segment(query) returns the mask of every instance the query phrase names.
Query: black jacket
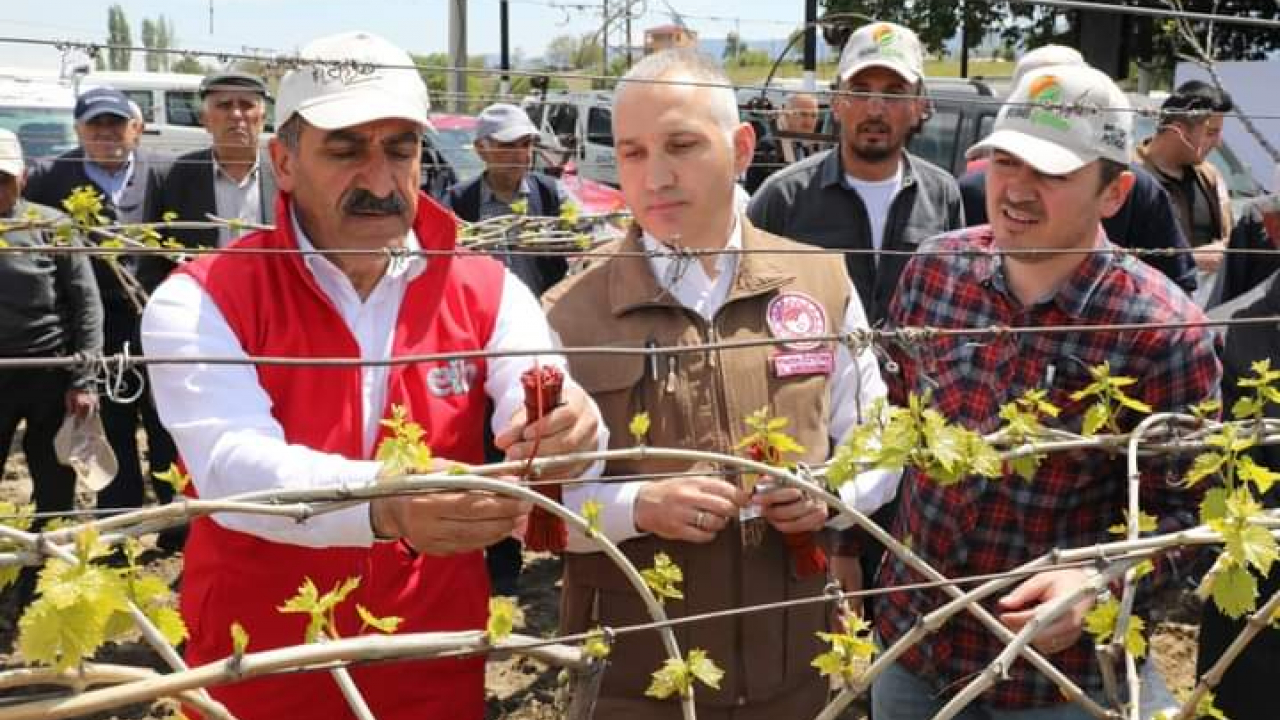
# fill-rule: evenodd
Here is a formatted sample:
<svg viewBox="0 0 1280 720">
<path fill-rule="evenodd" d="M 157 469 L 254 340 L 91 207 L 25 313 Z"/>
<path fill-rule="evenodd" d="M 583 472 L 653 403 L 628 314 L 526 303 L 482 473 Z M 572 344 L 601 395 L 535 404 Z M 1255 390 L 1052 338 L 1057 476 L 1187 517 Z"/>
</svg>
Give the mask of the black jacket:
<svg viewBox="0 0 1280 720">
<path fill-rule="evenodd" d="M 1136 163 L 1129 166 L 1135 177 L 1135 183 L 1127 199 L 1115 215 L 1102 221 L 1107 236 L 1114 244 L 1127 248 L 1189 248 L 1188 242 L 1177 220 L 1172 202 L 1159 182 Z M 1183 252 L 1170 255 L 1156 255 L 1140 256 L 1142 260 L 1163 273 L 1186 292 L 1191 293 L 1197 288 L 1196 269 L 1190 253 Z M 966 174 L 959 181 L 966 221 L 971 226 L 988 224 L 985 201 L 986 168 Z"/>
<path fill-rule="evenodd" d="M 561 280 L 567 272 L 567 261 L 562 257 L 523 255 L 498 255 L 497 257 L 538 296 Z M 480 219 L 483 178 L 482 174 L 471 180 L 455 185 L 445 192 L 443 201 L 459 218 L 468 222 L 476 222 Z M 527 215 L 542 217 L 558 217 L 561 211 L 561 203 L 555 179 L 539 173 L 531 172 L 526 175 L 531 187 L 528 202 Z"/>
<path fill-rule="evenodd" d="M 112 222 L 130 223 L 145 222 L 146 202 L 158 183 L 157 156 L 138 150 L 134 150 L 134 171 L 117 205 L 89 177 L 85 171 L 86 159 L 82 148 L 77 148 L 35 166 L 30 173 L 24 191 L 24 197 L 30 201 L 60 210 L 64 209 L 62 203 L 77 187 L 93 186 L 103 195 L 104 215 Z M 140 311 L 129 298 L 109 261 L 94 257 L 92 265 L 102 301 L 105 319 L 106 352 L 117 352 L 122 342 L 133 337 Z M 115 260 L 123 272 L 136 273 L 136 256 L 125 254 Z"/>
<path fill-rule="evenodd" d="M 157 222 L 162 221 L 166 212 L 175 212 L 179 221 L 206 221 L 208 214 L 217 214 L 214 181 L 212 148 L 206 148 L 179 156 L 166 165 L 156 168 L 158 183 L 148 197 L 144 214 L 146 221 Z M 259 156 L 259 189 L 265 224 L 273 224 L 277 189 L 269 155 L 262 151 Z M 139 262 L 138 278 L 148 290 L 154 289 L 168 274 L 174 265 L 167 257 L 147 256 Z M 182 229 L 162 231 L 188 248 L 204 248 L 217 247 L 219 231 L 211 229 Z"/>
</svg>

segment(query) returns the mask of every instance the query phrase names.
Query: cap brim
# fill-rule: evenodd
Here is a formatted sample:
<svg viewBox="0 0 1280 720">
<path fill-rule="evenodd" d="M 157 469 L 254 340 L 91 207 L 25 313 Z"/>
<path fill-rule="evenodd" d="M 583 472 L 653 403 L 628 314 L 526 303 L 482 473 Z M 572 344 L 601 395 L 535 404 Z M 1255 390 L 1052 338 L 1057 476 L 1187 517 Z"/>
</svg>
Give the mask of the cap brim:
<svg viewBox="0 0 1280 720">
<path fill-rule="evenodd" d="M 111 107 L 102 107 L 100 108 L 92 108 L 76 119 L 79 121 L 88 121 L 104 115 L 112 115 L 127 120 L 134 118 L 132 113 Z"/>
<path fill-rule="evenodd" d="M 400 95 L 378 92 L 355 92 L 333 95 L 313 100 L 296 110 L 309 124 L 328 131 L 380 120 L 403 119 L 426 127 L 430 126 L 426 108 Z"/>
<path fill-rule="evenodd" d="M 510 143 L 528 137 L 535 137 L 539 136 L 539 132 L 535 128 L 529 127 L 522 128 L 511 128 L 489 134 L 485 139 L 491 139 L 501 143 Z"/>
<path fill-rule="evenodd" d="M 1099 156 L 1088 157 L 1066 149 L 1057 143 L 1016 130 L 1004 129 L 993 132 L 985 139 L 966 150 L 966 158 L 972 160 L 998 150 L 1014 155 L 1041 173 L 1052 175 L 1065 175 L 1071 173 L 1096 159 Z"/>
<path fill-rule="evenodd" d="M 884 59 L 871 59 L 854 65 L 850 68 L 841 72 L 839 78 L 842 83 L 847 81 L 855 75 L 867 69 L 875 67 L 887 69 L 897 74 L 909 83 L 918 83 L 921 78 L 921 74 L 913 70 L 903 63 Z"/>
</svg>

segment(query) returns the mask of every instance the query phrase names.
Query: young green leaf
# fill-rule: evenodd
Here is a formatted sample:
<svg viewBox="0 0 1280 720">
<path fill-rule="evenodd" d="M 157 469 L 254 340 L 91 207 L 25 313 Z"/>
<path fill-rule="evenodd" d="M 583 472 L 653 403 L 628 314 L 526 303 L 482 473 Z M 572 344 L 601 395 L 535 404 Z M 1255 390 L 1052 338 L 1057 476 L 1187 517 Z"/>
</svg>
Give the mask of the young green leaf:
<svg viewBox="0 0 1280 720">
<path fill-rule="evenodd" d="M 598 660 L 602 660 L 608 657 L 611 652 L 611 647 L 602 629 L 598 627 L 589 631 L 583 645 L 583 652 L 587 655 Z"/>
<path fill-rule="evenodd" d="M 588 526 L 588 536 L 595 537 L 600 534 L 601 530 L 600 521 L 600 516 L 603 506 L 599 501 L 593 499 L 589 499 L 583 502 L 580 513 L 586 521 Z"/>
<path fill-rule="evenodd" d="M 233 656 L 237 658 L 242 657 L 245 653 L 248 647 L 249 641 L 249 635 L 242 625 L 238 622 L 233 622 L 230 628 L 233 650 Z"/>
<path fill-rule="evenodd" d="M 1212 596 L 1217 607 L 1228 617 L 1239 618 L 1256 607 L 1258 590 L 1256 578 L 1245 568 L 1233 562 L 1218 573 L 1213 583 Z"/>
<path fill-rule="evenodd" d="M 159 473 L 154 473 L 154 478 L 170 485 L 178 495 L 183 493 L 190 482 L 190 476 L 186 473 L 175 463 L 171 463 L 167 470 Z"/>
<path fill-rule="evenodd" d="M 513 598 L 504 596 L 494 596 L 489 599 L 489 615 L 486 625 L 486 637 L 490 643 L 498 643 L 510 636 L 520 617 L 521 613 Z"/>
<path fill-rule="evenodd" d="M 403 621 L 401 617 L 391 616 L 380 618 L 374 615 L 366 608 L 360 604 L 356 604 L 356 611 L 362 622 L 361 633 L 370 628 L 385 634 L 394 634 Z"/>
<path fill-rule="evenodd" d="M 651 424 L 648 412 L 640 412 L 633 416 L 629 424 L 629 430 L 636 445 L 643 445 Z"/>
<path fill-rule="evenodd" d="M 710 687 L 718 689 L 724 673 L 701 649 L 692 649 L 685 660 L 677 659 L 667 659 L 661 668 L 653 673 L 651 683 L 644 694 L 662 700 L 675 695 L 686 697 L 691 693 L 694 679 Z"/>
<path fill-rule="evenodd" d="M 668 599 L 683 599 L 683 593 L 679 587 L 683 580 L 683 574 L 681 568 L 672 561 L 669 556 L 660 552 L 654 556 L 654 567 L 642 570 L 641 574 L 646 584 L 654 594 L 657 600 L 661 603 Z"/>
</svg>

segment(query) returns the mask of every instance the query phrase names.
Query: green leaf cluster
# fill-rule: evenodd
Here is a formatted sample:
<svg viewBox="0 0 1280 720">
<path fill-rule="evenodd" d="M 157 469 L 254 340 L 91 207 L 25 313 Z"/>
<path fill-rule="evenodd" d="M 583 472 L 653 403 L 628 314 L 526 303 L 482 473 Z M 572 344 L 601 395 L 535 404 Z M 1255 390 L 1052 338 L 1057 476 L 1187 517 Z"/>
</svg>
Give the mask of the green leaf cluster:
<svg viewBox="0 0 1280 720">
<path fill-rule="evenodd" d="M 34 506 L 30 504 L 19 505 L 6 501 L 0 501 L 0 524 L 18 530 L 25 531 L 30 530 L 34 516 Z M 0 592 L 17 580 L 21 570 L 20 566 L 0 566 Z M 19 545 L 7 540 L 0 540 L 0 552 L 14 552 L 20 549 Z"/>
<path fill-rule="evenodd" d="M 830 650 L 817 656 L 810 664 L 824 677 L 835 677 L 847 684 L 852 682 L 868 661 L 875 656 L 877 649 L 872 637 L 871 627 L 862 617 L 851 612 L 846 612 L 843 617 L 845 631 L 840 633 L 817 632 L 817 637 L 830 645 Z"/>
<path fill-rule="evenodd" d="M 408 419 L 407 411 L 402 405 L 392 405 L 392 414 L 390 418 L 383 419 L 380 424 L 388 430 L 388 435 L 379 444 L 374 458 L 384 464 L 380 476 L 392 476 L 426 471 L 432 466 L 432 451 L 425 441 L 426 432 L 419 423 Z"/>
<path fill-rule="evenodd" d="M 684 596 L 680 586 L 683 581 L 683 573 L 680 567 L 672 561 L 667 554 L 659 552 L 654 556 L 654 567 L 641 570 L 641 577 L 660 603 L 664 603 L 668 599 L 683 599 Z"/>
<path fill-rule="evenodd" d="M 508 638 L 516 627 L 523 624 L 523 614 L 513 598 L 504 596 L 494 596 L 489 599 L 489 613 L 486 625 L 486 637 L 489 643 L 498 643 Z"/>
<path fill-rule="evenodd" d="M 1085 630 L 1093 636 L 1096 644 L 1105 645 L 1113 641 L 1121 603 L 1113 598 L 1098 604 L 1086 614 L 1084 621 Z M 1138 658 L 1144 657 L 1147 650 L 1147 642 L 1143 634 L 1146 622 L 1140 617 L 1133 615 L 1128 618 L 1123 644 L 1127 652 Z"/>
<path fill-rule="evenodd" d="M 663 699 L 676 695 L 687 697 L 691 694 L 694 682 L 697 681 L 717 690 L 724 673 L 707 655 L 705 650 L 692 648 L 686 659 L 667 659 L 662 667 L 653 673 L 651 683 L 645 692 L 646 696 Z"/>
<path fill-rule="evenodd" d="M 1092 398 L 1094 402 L 1086 411 L 1082 429 L 1084 435 L 1096 435 L 1102 428 L 1113 434 L 1120 434 L 1119 417 L 1120 411 L 1124 408 L 1146 415 L 1153 411 L 1150 405 L 1127 394 L 1124 389 L 1137 384 L 1137 379 L 1126 376 L 1112 376 L 1109 362 L 1105 362 L 1100 365 L 1089 368 L 1092 382 L 1084 388 L 1075 392 L 1070 396 L 1073 401 L 1080 401 Z"/>
</svg>

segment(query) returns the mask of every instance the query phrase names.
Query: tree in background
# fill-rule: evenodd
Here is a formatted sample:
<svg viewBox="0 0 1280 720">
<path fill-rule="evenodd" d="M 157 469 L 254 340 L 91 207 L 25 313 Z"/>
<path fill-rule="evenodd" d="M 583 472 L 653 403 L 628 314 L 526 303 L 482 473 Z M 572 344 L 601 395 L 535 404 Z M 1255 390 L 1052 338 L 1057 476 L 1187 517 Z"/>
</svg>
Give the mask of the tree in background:
<svg viewBox="0 0 1280 720">
<path fill-rule="evenodd" d="M 562 35 L 552 39 L 549 43 L 544 54 L 544 59 L 549 67 L 553 69 L 580 69 L 598 67 L 603 56 L 603 49 L 598 40 L 592 35 L 585 35 L 576 37 L 572 35 Z"/>
<path fill-rule="evenodd" d="M 725 42 L 722 54 L 722 60 L 728 61 L 732 59 L 736 60 L 741 53 L 748 48 L 736 32 L 729 32 L 725 38 Z"/>
<path fill-rule="evenodd" d="M 148 72 L 169 71 L 171 67 L 171 55 L 167 52 L 162 52 L 173 48 L 174 37 L 172 21 L 167 19 L 162 13 L 155 21 L 144 18 L 141 24 L 141 40 L 143 45 L 147 50 L 145 57 L 145 67 Z"/>
<path fill-rule="evenodd" d="M 108 10 L 108 31 L 107 44 L 114 47 L 108 48 L 107 67 L 111 70 L 130 70 L 132 38 L 130 27 L 123 8 L 118 4 L 112 4 Z"/>
</svg>

